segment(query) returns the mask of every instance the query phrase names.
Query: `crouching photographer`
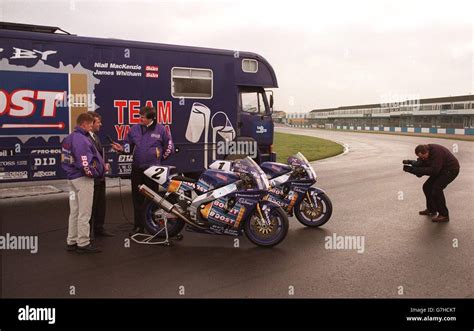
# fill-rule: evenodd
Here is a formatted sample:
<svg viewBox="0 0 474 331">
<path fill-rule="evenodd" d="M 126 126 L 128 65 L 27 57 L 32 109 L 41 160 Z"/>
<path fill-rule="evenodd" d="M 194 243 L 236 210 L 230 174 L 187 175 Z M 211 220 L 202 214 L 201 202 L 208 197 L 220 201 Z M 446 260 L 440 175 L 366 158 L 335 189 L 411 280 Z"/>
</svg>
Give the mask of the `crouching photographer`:
<svg viewBox="0 0 474 331">
<path fill-rule="evenodd" d="M 418 145 L 415 149 L 415 153 L 419 158 L 416 160 L 402 160 L 403 171 L 416 175 L 417 177 L 430 176 L 423 185 L 423 189 L 426 199 L 426 209 L 418 213 L 421 215 L 433 216 L 432 222 L 449 222 L 449 212 L 446 206 L 446 202 L 443 190 L 458 176 L 460 167 L 457 159 L 448 149 L 443 146 L 436 144 L 429 144 L 427 145 Z"/>
</svg>

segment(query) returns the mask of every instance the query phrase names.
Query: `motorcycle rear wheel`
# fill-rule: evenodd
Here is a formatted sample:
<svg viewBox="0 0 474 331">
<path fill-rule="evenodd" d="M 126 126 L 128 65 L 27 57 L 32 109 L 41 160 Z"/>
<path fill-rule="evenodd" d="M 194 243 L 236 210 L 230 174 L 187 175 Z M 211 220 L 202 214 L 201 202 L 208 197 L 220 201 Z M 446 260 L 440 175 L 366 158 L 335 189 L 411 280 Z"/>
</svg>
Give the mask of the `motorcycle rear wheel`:
<svg viewBox="0 0 474 331">
<path fill-rule="evenodd" d="M 166 213 L 158 206 L 152 201 L 148 201 L 145 208 L 145 225 L 146 229 L 149 233 L 153 235 L 157 234 L 157 238 L 165 238 L 166 236 L 165 231 L 158 232 L 164 228 L 164 220 L 158 215 L 161 213 L 165 213 L 167 218 L 167 223 L 168 233 L 169 237 L 174 237 L 178 235 L 182 230 L 185 224 L 185 222 L 172 214 Z"/>
</svg>

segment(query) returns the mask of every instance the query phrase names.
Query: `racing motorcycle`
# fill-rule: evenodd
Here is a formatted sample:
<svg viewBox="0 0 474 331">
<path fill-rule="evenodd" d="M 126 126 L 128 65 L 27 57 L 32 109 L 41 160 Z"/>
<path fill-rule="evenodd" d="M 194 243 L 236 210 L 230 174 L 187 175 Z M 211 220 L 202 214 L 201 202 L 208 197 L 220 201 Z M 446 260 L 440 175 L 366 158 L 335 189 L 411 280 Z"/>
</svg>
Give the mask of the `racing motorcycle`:
<svg viewBox="0 0 474 331">
<path fill-rule="evenodd" d="M 299 222 L 306 226 L 313 227 L 319 227 L 326 223 L 330 218 L 332 214 L 332 203 L 325 191 L 317 187 L 311 187 L 317 182 L 317 176 L 309 162 L 301 152 L 288 158 L 288 164 L 273 162 L 265 162 L 259 165 L 265 173 L 270 183 L 270 188 L 264 200 L 273 202 L 279 205 L 291 216 L 295 215 Z M 223 169 L 232 170 L 233 166 L 232 161 L 218 160 L 209 166 L 214 169 Z"/>
<path fill-rule="evenodd" d="M 245 233 L 249 240 L 258 246 L 269 247 L 277 245 L 286 237 L 288 230 L 288 218 L 283 209 L 277 204 L 262 199 L 268 194 L 269 184 L 267 177 L 260 167 L 250 157 L 233 162 L 233 171 L 214 169 L 207 169 L 197 180 L 177 175 L 173 166 L 152 166 L 145 171 L 145 175 L 158 184 L 157 192 L 144 184 L 139 187 L 140 192 L 150 199 L 146 209 L 146 228 L 148 232 L 162 238 L 161 229 L 167 227 L 167 236 L 180 238 L 180 233 L 186 224 L 189 231 L 211 234 L 238 236 Z"/>
</svg>

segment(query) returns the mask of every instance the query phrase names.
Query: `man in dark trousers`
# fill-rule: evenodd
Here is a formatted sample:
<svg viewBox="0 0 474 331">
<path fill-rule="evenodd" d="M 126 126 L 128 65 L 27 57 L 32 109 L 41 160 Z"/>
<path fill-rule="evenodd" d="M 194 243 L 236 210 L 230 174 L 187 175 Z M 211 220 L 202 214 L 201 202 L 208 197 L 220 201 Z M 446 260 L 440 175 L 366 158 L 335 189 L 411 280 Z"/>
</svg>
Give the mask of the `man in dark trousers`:
<svg viewBox="0 0 474 331">
<path fill-rule="evenodd" d="M 140 124 L 132 126 L 124 141 L 124 146 L 117 143 L 112 144 L 112 148 L 119 152 L 128 152 L 133 151 L 133 160 L 131 174 L 132 194 L 134 210 L 134 229 L 129 235 L 131 236 L 137 233 L 144 233 L 145 223 L 145 215 L 144 206 L 145 198 L 138 190 L 139 185 L 145 184 L 152 188 L 155 186 L 154 182 L 145 175 L 144 171 L 151 166 L 161 165 L 161 161 L 167 159 L 174 151 L 174 146 L 169 128 L 157 123 L 156 118 L 156 109 L 152 107 L 143 107 L 140 111 Z"/>
<path fill-rule="evenodd" d="M 418 157 L 418 161 L 405 160 L 403 170 L 411 173 L 420 177 L 425 175 L 430 176 L 423 186 L 423 190 L 426 198 L 426 209 L 418 213 L 421 215 L 435 216 L 432 219 L 433 222 L 449 222 L 449 213 L 443 191 L 459 174 L 460 166 L 458 161 L 454 155 L 445 147 L 437 144 L 429 144 L 427 145 L 418 145 L 415 149 L 415 153 Z"/>
<path fill-rule="evenodd" d="M 105 172 L 103 177 L 93 179 L 94 183 L 93 206 L 90 220 L 91 234 L 91 238 L 98 237 L 112 237 L 113 234 L 105 230 L 104 226 L 106 210 L 106 187 Z M 104 157 L 103 148 L 98 134 L 102 125 L 102 116 L 96 112 L 88 112 L 93 116 L 94 120 L 91 131 L 89 133 L 89 138 L 96 147 L 103 159 Z M 106 163 L 106 172 L 109 171 L 110 164 Z"/>
</svg>

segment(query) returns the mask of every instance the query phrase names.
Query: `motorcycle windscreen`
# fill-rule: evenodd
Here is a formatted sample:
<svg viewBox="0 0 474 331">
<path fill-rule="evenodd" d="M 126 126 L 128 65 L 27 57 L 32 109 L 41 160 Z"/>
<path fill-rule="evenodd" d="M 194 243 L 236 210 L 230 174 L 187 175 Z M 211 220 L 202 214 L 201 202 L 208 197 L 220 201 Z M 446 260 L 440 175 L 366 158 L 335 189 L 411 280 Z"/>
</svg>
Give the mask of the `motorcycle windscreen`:
<svg viewBox="0 0 474 331">
<path fill-rule="evenodd" d="M 300 152 L 298 152 L 298 153 L 288 158 L 288 164 L 294 166 L 302 166 L 307 172 L 310 178 L 316 179 L 317 177 L 316 173 L 305 156 Z"/>
<path fill-rule="evenodd" d="M 266 175 L 263 171 L 253 159 L 247 156 L 246 158 L 239 160 L 235 161 L 234 166 L 234 171 L 240 173 L 246 173 L 252 176 L 253 180 L 254 179 L 258 189 L 264 190 L 268 190 L 269 186 L 269 182 Z"/>
</svg>

